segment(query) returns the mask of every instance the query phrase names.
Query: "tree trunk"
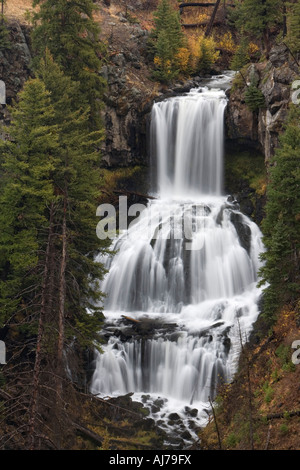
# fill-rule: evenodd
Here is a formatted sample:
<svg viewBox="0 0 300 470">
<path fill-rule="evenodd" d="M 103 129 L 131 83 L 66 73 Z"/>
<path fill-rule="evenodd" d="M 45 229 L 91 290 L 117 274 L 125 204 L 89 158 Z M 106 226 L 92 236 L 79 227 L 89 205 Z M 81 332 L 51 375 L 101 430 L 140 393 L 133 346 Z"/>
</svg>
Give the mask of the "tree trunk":
<svg viewBox="0 0 300 470">
<path fill-rule="evenodd" d="M 33 375 L 32 399 L 30 408 L 29 429 L 29 434 L 31 437 L 31 444 L 30 446 L 31 450 L 35 450 L 35 430 L 38 411 L 39 390 L 40 384 L 40 378 L 42 354 L 42 345 L 44 338 L 44 325 L 46 320 L 47 302 L 49 298 L 48 283 L 48 279 L 50 267 L 51 254 L 53 250 L 53 229 L 54 207 L 53 202 L 50 207 L 49 222 L 49 229 L 46 250 L 44 270 L 42 283 L 41 296 L 41 308 L 40 312 L 38 330 L 36 350 L 35 361 Z"/>
<path fill-rule="evenodd" d="M 67 251 L 67 225 L 66 221 L 67 213 L 67 196 L 66 191 L 64 195 L 63 208 L 62 233 L 62 245 L 61 258 L 59 278 L 59 295 L 58 308 L 59 306 L 58 315 L 58 348 L 57 355 L 58 375 L 61 376 L 63 371 L 63 359 L 64 337 L 65 315 L 65 308 L 66 286 L 66 282 L 65 275 L 66 271 Z"/>
<path fill-rule="evenodd" d="M 221 0 L 217 0 L 217 1 L 214 8 L 210 21 L 205 32 L 205 36 L 208 37 L 210 34 L 213 26 L 217 11 L 219 7 Z"/>
<path fill-rule="evenodd" d="M 54 418 L 55 422 L 54 426 L 56 429 L 55 436 L 56 434 L 56 440 L 55 444 L 59 450 L 61 447 L 61 439 L 63 434 L 61 426 L 63 419 L 63 390 L 64 368 L 64 358 L 63 358 L 65 334 L 65 312 L 66 290 L 66 282 L 65 275 L 66 271 L 67 253 L 67 197 L 66 184 L 63 199 L 63 205 L 61 242 L 60 264 L 58 280 L 58 328 L 57 350 L 56 363 L 56 415 Z"/>
</svg>

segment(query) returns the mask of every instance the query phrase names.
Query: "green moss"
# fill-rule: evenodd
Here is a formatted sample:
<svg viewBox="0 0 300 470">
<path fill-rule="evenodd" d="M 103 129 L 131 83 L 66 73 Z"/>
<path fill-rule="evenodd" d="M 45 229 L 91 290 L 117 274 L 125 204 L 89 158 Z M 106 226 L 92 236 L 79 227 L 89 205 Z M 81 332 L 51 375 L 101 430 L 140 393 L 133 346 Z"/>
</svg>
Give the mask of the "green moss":
<svg viewBox="0 0 300 470">
<path fill-rule="evenodd" d="M 268 404 L 271 402 L 274 396 L 274 390 L 267 381 L 263 386 L 264 394 L 265 394 L 264 397 L 265 402 Z"/>
<path fill-rule="evenodd" d="M 265 194 L 267 183 L 267 174 L 264 160 L 264 156 L 255 150 L 247 150 L 245 151 L 227 151 L 225 158 L 225 185 L 234 190 L 238 191 L 239 183 L 243 180 L 247 182 L 250 188 L 254 190 L 257 195 L 261 196 Z"/>
<path fill-rule="evenodd" d="M 234 432 L 231 432 L 228 436 L 226 440 L 226 443 L 229 448 L 236 447 L 237 443 L 238 445 L 239 439 Z"/>
<path fill-rule="evenodd" d="M 281 423 L 280 430 L 281 435 L 285 435 L 288 434 L 289 430 L 287 424 L 283 423 L 282 425 Z"/>
<path fill-rule="evenodd" d="M 280 360 L 282 368 L 285 372 L 294 372 L 295 370 L 295 365 L 292 363 L 291 358 L 291 350 L 290 346 L 289 346 L 282 344 L 277 348 L 276 352 L 276 355 Z"/>
</svg>

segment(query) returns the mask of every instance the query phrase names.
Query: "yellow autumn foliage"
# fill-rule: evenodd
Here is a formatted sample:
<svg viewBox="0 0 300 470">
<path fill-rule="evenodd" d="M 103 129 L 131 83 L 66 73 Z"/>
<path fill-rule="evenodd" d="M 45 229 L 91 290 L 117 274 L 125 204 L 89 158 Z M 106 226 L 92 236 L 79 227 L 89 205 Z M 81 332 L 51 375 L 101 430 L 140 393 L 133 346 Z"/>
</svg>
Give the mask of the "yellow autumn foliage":
<svg viewBox="0 0 300 470">
<path fill-rule="evenodd" d="M 182 22 L 185 24 L 197 24 L 199 25 L 207 23 L 209 21 L 210 17 L 207 13 L 195 12 L 190 11 L 188 12 L 184 12 L 182 16 Z"/>
<path fill-rule="evenodd" d="M 202 58 L 202 44 L 204 43 L 208 52 L 211 64 L 214 64 L 218 60 L 220 52 L 216 50 L 217 44 L 215 40 L 212 36 L 210 37 L 205 37 L 204 31 L 199 34 L 195 34 L 188 37 L 188 48 L 190 53 L 189 62 L 189 67 L 192 72 L 197 72 L 200 63 Z"/>
<path fill-rule="evenodd" d="M 219 48 L 224 50 L 228 52 L 234 53 L 236 50 L 236 45 L 232 37 L 232 36 L 231 32 L 227 32 L 222 36 L 220 37 L 217 44 Z"/>
<path fill-rule="evenodd" d="M 181 47 L 176 55 L 175 60 L 181 72 L 187 72 L 189 68 L 190 54 L 191 56 L 190 50 L 186 47 Z"/>
<path fill-rule="evenodd" d="M 259 48 L 256 43 L 250 42 L 248 47 L 248 51 L 249 55 L 255 54 L 255 53 L 259 51 Z"/>
<path fill-rule="evenodd" d="M 161 60 L 158 56 L 155 56 L 154 59 L 154 63 L 156 66 L 160 66 L 162 61 Z"/>
</svg>

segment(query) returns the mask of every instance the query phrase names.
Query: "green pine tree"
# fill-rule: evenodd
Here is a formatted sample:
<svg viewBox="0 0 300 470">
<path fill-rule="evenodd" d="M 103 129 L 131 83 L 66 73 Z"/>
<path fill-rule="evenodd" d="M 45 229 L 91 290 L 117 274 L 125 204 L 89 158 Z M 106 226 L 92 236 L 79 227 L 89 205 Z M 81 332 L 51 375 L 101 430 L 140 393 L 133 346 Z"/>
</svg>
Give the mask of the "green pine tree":
<svg viewBox="0 0 300 470">
<path fill-rule="evenodd" d="M 248 51 L 248 47 L 249 43 L 247 38 L 244 35 L 241 39 L 240 43 L 238 46 L 234 55 L 230 66 L 232 70 L 239 71 L 246 65 L 250 62 L 250 57 Z"/>
<path fill-rule="evenodd" d="M 298 0 L 294 3 L 289 5 L 289 9 L 288 13 L 287 18 L 288 31 L 286 41 L 291 51 L 295 54 L 300 54 L 300 26 L 299 28 L 300 22 L 300 4 Z"/>
<path fill-rule="evenodd" d="M 270 45 L 270 29 L 277 23 L 282 22 L 282 12 L 283 0 L 243 0 L 242 2 L 238 1 L 233 15 L 233 19 L 236 26 L 243 34 L 251 34 L 262 40 L 262 46 L 265 51 L 269 53 Z"/>
<path fill-rule="evenodd" d="M 245 94 L 245 102 L 250 110 L 253 112 L 257 111 L 265 106 L 265 99 L 263 94 L 259 88 L 258 88 L 256 83 L 254 79 L 252 79 L 250 84 L 247 88 Z"/>
<path fill-rule="evenodd" d="M 207 45 L 205 38 L 204 38 L 201 43 L 200 50 L 201 48 L 201 59 L 199 65 L 199 71 L 202 73 L 206 73 L 210 71 L 214 62 L 212 54 Z"/>
<path fill-rule="evenodd" d="M 276 151 L 270 170 L 270 180 L 267 192 L 266 217 L 263 222 L 263 240 L 267 251 L 262 255 L 265 264 L 261 271 L 262 283 L 267 283 L 264 299 L 264 314 L 271 321 L 275 319 L 279 308 L 286 303 L 290 303 L 299 299 L 300 293 L 300 192 L 300 167 L 299 163 L 300 129 L 299 123 L 300 113 L 300 108 L 294 105 L 291 109 L 285 131 L 281 138 L 281 146 Z"/>
<path fill-rule="evenodd" d="M 53 175 L 55 166 L 57 162 L 55 154 L 58 146 L 58 137 L 57 126 L 53 123 L 54 111 L 50 99 L 50 94 L 40 80 L 30 80 L 26 84 L 20 98 L 19 107 L 11 109 L 12 119 L 12 126 L 7 130 L 11 137 L 11 141 L 0 141 L 1 169 L 0 221 L 1 271 L 0 296 L 1 308 L 1 321 L 2 326 L 9 320 L 11 315 L 17 312 L 16 307 L 24 301 L 24 311 L 31 306 L 33 299 L 26 292 L 30 291 L 33 284 L 38 288 L 39 283 L 36 272 L 40 261 L 39 255 L 44 239 L 44 233 L 48 230 L 47 209 L 53 199 Z"/>
<path fill-rule="evenodd" d="M 156 56 L 155 58 L 156 68 L 153 73 L 153 77 L 162 82 L 168 82 L 174 78 L 178 74 L 178 70 L 174 70 L 174 67 L 171 60 L 172 56 L 171 47 L 167 32 L 163 30 L 159 34 L 156 45 Z"/>
<path fill-rule="evenodd" d="M 10 49 L 12 46 L 11 42 L 10 37 L 9 31 L 3 18 L 2 19 L 0 23 L 0 51 L 4 51 Z"/>
<path fill-rule="evenodd" d="M 179 70 L 177 55 L 184 43 L 183 34 L 180 24 L 179 15 L 172 7 L 169 0 L 161 0 L 154 14 L 154 21 L 155 27 L 151 34 L 151 40 L 150 42 L 156 68 L 153 74 L 154 78 L 163 82 L 167 82 L 178 76 Z"/>
<path fill-rule="evenodd" d="M 65 419 L 62 398 L 67 379 L 65 357 L 76 348 L 93 347 L 103 321 L 102 309 L 98 306 L 102 296 L 99 285 L 104 273 L 103 265 L 96 261 L 96 255 L 107 250 L 97 237 L 95 216 L 101 181 L 98 149 L 103 137 L 102 131 L 91 131 L 89 123 L 90 106 L 80 93 L 80 84 L 71 80 L 53 60 L 51 54 L 46 50 L 45 58 L 41 61 L 36 78 L 26 83 L 15 107 L 11 109 L 12 121 L 6 131 L 11 137 L 10 141 L 0 142 L 1 169 L 0 220 L 0 244 L 1 248 L 0 285 L 1 326 L 15 334 L 21 329 L 27 331 L 27 340 L 30 345 L 30 364 L 35 357 L 33 369 L 27 369 L 26 387 L 32 383 L 32 399 L 22 397 L 24 410 L 22 417 L 23 427 L 27 420 L 30 448 L 34 448 L 41 439 L 35 436 L 40 433 L 49 436 L 49 428 L 52 433 L 51 437 L 59 448 L 63 432 L 61 426 Z M 44 423 L 40 417 L 51 412 L 51 419 Z"/>
<path fill-rule="evenodd" d="M 103 275 L 103 267 L 101 263 L 95 262 L 95 254 L 101 250 L 100 240 L 96 237 L 95 228 L 95 212 L 101 184 L 100 156 L 98 151 L 103 137 L 102 129 L 91 132 L 88 124 L 89 120 L 90 107 L 86 100 L 77 101 L 80 94 L 80 84 L 71 80 L 54 61 L 50 53 L 46 51 L 46 56 L 41 62 L 37 75 L 42 79 L 50 93 L 52 103 L 55 110 L 55 124 L 59 126 L 59 135 L 58 139 L 60 164 L 55 175 L 55 183 L 58 188 L 67 188 L 63 197 L 67 197 L 68 214 L 67 223 L 68 241 L 68 273 L 66 281 L 69 286 L 76 285 L 76 289 L 67 300 L 71 328 L 76 326 L 77 332 L 83 331 L 80 339 L 88 344 L 91 338 L 95 337 L 99 331 L 102 320 L 101 310 L 97 306 L 101 297 L 101 292 L 97 287 Z M 94 312 L 94 315 L 88 314 L 87 311 Z"/>
<path fill-rule="evenodd" d="M 105 86 L 105 82 L 100 74 L 102 63 L 101 59 L 105 53 L 103 43 L 99 40 L 100 28 L 93 18 L 96 7 L 92 0 L 82 0 L 78 1 L 72 0 L 34 0 L 32 5 L 40 7 L 33 17 L 34 29 L 32 35 L 32 41 L 35 54 L 35 64 L 39 64 L 39 59 L 44 56 L 45 50 L 49 49 L 55 61 L 62 66 L 64 73 L 81 84 L 81 91 L 88 99 L 91 109 L 91 116 L 90 120 L 96 129 L 100 124 L 100 108 Z"/>
</svg>

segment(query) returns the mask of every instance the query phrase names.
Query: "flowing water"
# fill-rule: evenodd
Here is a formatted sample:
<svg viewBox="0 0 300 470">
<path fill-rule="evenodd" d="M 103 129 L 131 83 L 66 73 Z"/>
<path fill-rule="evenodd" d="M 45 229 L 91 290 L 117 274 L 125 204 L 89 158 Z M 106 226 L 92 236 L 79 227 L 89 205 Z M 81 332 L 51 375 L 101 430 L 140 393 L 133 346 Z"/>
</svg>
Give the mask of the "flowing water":
<svg viewBox="0 0 300 470">
<path fill-rule="evenodd" d="M 226 96 L 223 89 L 203 87 L 186 94 L 154 104 L 151 117 L 151 159 L 156 172 L 154 189 L 158 198 L 152 200 L 135 221 L 112 243 L 117 255 L 107 261 L 108 273 L 101 288 L 108 294 L 104 305 L 106 321 L 105 336 L 107 340 L 103 354 L 98 354 L 92 384 L 92 391 L 103 396 L 116 396 L 134 392 L 134 397 L 148 405 L 152 417 L 163 427 L 183 434 L 186 444 L 195 436 L 195 425 L 203 425 L 207 419 L 209 400 L 213 400 L 219 384 L 232 378 L 240 351 L 241 339 L 245 341 L 258 315 L 258 303 L 261 293 L 256 284 L 259 265 L 259 255 L 263 248 L 259 228 L 240 212 L 236 202 L 223 194 L 223 184 L 224 111 L 226 107 Z"/>
</svg>

